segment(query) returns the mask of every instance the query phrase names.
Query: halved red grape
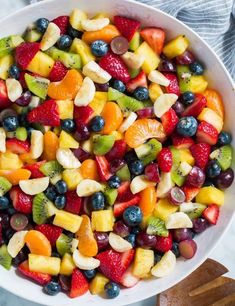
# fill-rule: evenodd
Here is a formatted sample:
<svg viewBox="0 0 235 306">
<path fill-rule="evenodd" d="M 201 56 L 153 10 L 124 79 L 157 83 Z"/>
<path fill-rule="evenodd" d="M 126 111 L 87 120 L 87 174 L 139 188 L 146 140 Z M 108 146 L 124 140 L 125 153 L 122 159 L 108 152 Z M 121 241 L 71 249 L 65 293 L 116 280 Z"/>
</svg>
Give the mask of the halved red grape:
<svg viewBox="0 0 235 306">
<path fill-rule="evenodd" d="M 15 102 L 17 105 L 22 106 L 28 106 L 31 100 L 32 96 L 33 95 L 29 92 L 31 91 L 27 91 L 23 93 Z"/>
<path fill-rule="evenodd" d="M 194 235 L 194 234 L 191 229 L 187 228 L 180 228 L 178 229 L 174 229 L 172 232 L 173 236 L 173 240 L 177 242 L 180 242 L 185 240 L 192 239 Z"/>
<path fill-rule="evenodd" d="M 221 189 L 225 189 L 231 186 L 233 182 L 234 178 L 234 173 L 233 169 L 229 168 L 228 170 L 222 171 L 216 179 L 216 186 Z"/>
<path fill-rule="evenodd" d="M 115 173 L 123 167 L 125 163 L 125 161 L 121 159 L 115 159 L 111 161 L 110 164 L 110 169 L 111 173 Z"/>
<path fill-rule="evenodd" d="M 185 109 L 184 105 L 179 101 L 176 101 L 174 105 L 172 107 L 178 116 L 181 116 L 183 113 Z"/>
<path fill-rule="evenodd" d="M 191 239 L 189 239 L 187 240 L 181 241 L 179 244 L 179 249 L 181 256 L 182 256 L 186 259 L 191 259 L 195 254 L 197 250 L 197 245 L 195 241 Z"/>
<path fill-rule="evenodd" d="M 85 214 L 89 216 L 91 216 L 92 209 L 91 204 L 90 198 L 88 197 L 84 197 L 82 202 L 81 209 L 81 214 Z"/>
<path fill-rule="evenodd" d="M 152 235 L 150 235 L 144 232 L 140 232 L 137 236 L 137 244 L 141 247 L 147 249 L 154 248 L 156 244 L 157 240 L 156 236 Z"/>
<path fill-rule="evenodd" d="M 154 182 L 159 183 L 160 181 L 160 177 L 158 165 L 156 163 L 152 163 L 148 165 L 145 168 L 145 174 L 149 180 Z"/>
<path fill-rule="evenodd" d="M 209 226 L 209 224 L 207 220 L 203 218 L 197 218 L 193 220 L 193 231 L 198 234 L 199 233 L 200 233 L 206 230 Z"/>
<path fill-rule="evenodd" d="M 186 184 L 187 184 L 193 187 L 199 187 L 199 188 L 204 184 L 205 180 L 205 172 L 204 174 L 203 170 L 196 166 L 194 166 L 188 175 L 186 179 Z"/>
<path fill-rule="evenodd" d="M 80 162 L 82 162 L 87 159 L 90 158 L 91 154 L 83 149 L 82 148 L 78 148 L 76 149 L 72 149 L 74 155 L 78 158 Z"/>
<path fill-rule="evenodd" d="M 123 221 L 119 220 L 121 221 L 118 221 L 114 224 L 113 231 L 118 235 L 122 237 L 125 237 L 129 235 L 131 230 L 130 231 L 130 227 L 126 225 Z"/>
<path fill-rule="evenodd" d="M 98 248 L 99 251 L 103 250 L 107 248 L 109 244 L 109 241 L 108 234 L 103 232 L 96 232 L 95 231 L 94 236 L 97 242 Z"/>
<path fill-rule="evenodd" d="M 90 133 L 88 129 L 87 125 L 83 124 L 85 123 L 79 122 L 78 121 L 76 128 L 75 135 L 74 133 L 74 138 L 78 141 L 86 140 L 90 138 Z"/>
<path fill-rule="evenodd" d="M 181 188 L 177 187 L 173 187 L 170 191 L 168 195 L 168 197 L 169 201 L 173 204 L 178 205 L 184 202 L 185 200 L 185 194 Z"/>
<path fill-rule="evenodd" d="M 152 118 L 153 116 L 153 108 L 151 107 L 147 107 L 142 109 L 136 111 L 136 112 L 138 116 L 138 118 L 142 119 L 143 118 Z"/>
<path fill-rule="evenodd" d="M 176 60 L 177 64 L 184 65 L 188 65 L 194 62 L 195 60 L 195 58 L 191 51 L 187 50 L 184 53 L 176 57 Z"/>
<path fill-rule="evenodd" d="M 108 92 L 109 87 L 109 83 L 101 84 L 95 83 L 96 91 L 107 92 Z"/>
<path fill-rule="evenodd" d="M 159 65 L 158 69 L 162 72 L 176 72 L 176 66 L 174 62 L 168 59 L 162 59 Z"/>
<path fill-rule="evenodd" d="M 60 284 L 63 291 L 65 292 L 69 292 L 71 287 L 71 278 L 69 276 L 61 275 L 59 277 L 59 284 Z"/>
<path fill-rule="evenodd" d="M 10 220 L 10 224 L 13 230 L 14 229 L 16 231 L 20 231 L 25 229 L 27 227 L 28 223 L 28 218 L 23 214 L 18 213 L 13 215 L 12 216 Z"/>
<path fill-rule="evenodd" d="M 121 36 L 116 36 L 118 37 L 113 38 L 110 45 L 112 52 L 118 55 L 121 55 L 128 51 L 129 46 L 129 42 L 128 41 L 125 37 Z"/>
</svg>

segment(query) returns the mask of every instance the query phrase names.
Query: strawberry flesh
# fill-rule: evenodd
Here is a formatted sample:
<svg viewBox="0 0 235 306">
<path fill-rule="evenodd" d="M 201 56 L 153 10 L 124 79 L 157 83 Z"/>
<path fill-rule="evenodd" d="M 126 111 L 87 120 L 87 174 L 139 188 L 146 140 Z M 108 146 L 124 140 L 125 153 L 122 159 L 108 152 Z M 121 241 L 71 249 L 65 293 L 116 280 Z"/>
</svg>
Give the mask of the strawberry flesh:
<svg viewBox="0 0 235 306">
<path fill-rule="evenodd" d="M 158 155 L 158 165 L 161 171 L 166 172 L 170 172 L 172 167 L 173 162 L 172 158 L 172 154 L 169 148 L 163 148 Z"/>
<path fill-rule="evenodd" d="M 142 30 L 141 30 L 140 34 L 141 36 L 149 45 L 156 53 L 160 55 L 162 51 L 164 45 L 165 39 L 165 34 L 164 30 L 160 28 L 150 27 Z"/>
<path fill-rule="evenodd" d="M 201 112 L 206 105 L 207 103 L 206 97 L 201 94 L 195 94 L 195 100 L 191 105 L 186 108 L 182 115 L 183 116 L 190 116 L 197 117 Z"/>
<path fill-rule="evenodd" d="M 15 54 L 16 62 L 21 69 L 25 70 L 33 59 L 36 54 L 40 49 L 40 43 L 34 42 L 25 42 L 16 47 Z"/>
<path fill-rule="evenodd" d="M 31 164 L 28 164 L 24 166 L 24 169 L 26 169 L 30 171 L 31 171 L 31 177 L 30 175 L 31 180 L 33 178 L 41 178 L 45 176 L 40 170 L 40 167 L 47 161 L 45 160 Z"/>
<path fill-rule="evenodd" d="M 45 285 L 50 282 L 52 278 L 49 274 L 37 272 L 33 272 L 29 270 L 29 267 L 28 260 L 27 260 L 23 262 L 17 267 L 17 271 L 39 284 L 41 285 Z"/>
<path fill-rule="evenodd" d="M 32 203 L 33 197 L 24 193 L 18 186 L 14 186 L 10 191 L 10 197 L 12 201 L 13 206 L 17 211 L 25 214 L 29 214 L 32 213 Z"/>
<path fill-rule="evenodd" d="M 184 191 L 186 199 L 186 202 L 191 202 L 196 196 L 199 192 L 200 188 L 196 187 L 193 187 L 185 185 L 185 186 L 182 187 L 183 192 Z"/>
<path fill-rule="evenodd" d="M 136 77 L 131 79 L 126 85 L 127 91 L 130 92 L 134 92 L 134 90 L 138 87 L 147 87 L 145 88 L 149 87 L 147 85 L 147 78 L 145 73 L 143 72 L 145 71 L 141 71 Z"/>
<path fill-rule="evenodd" d="M 196 132 L 197 141 L 200 142 L 204 142 L 209 144 L 210 145 L 214 145 L 217 143 L 218 139 L 218 132 L 214 126 L 207 122 L 203 121 L 198 125 L 197 134 Z"/>
<path fill-rule="evenodd" d="M 120 16 L 114 16 L 113 20 L 115 25 L 122 35 L 130 42 L 136 32 L 140 27 L 140 22 L 133 19 L 128 18 Z"/>
<path fill-rule="evenodd" d="M 209 160 L 209 156 L 211 151 L 211 148 L 209 144 L 205 143 L 197 143 L 199 144 L 195 144 L 190 147 L 190 150 L 195 160 L 195 165 L 203 169 L 205 168 Z"/>
<path fill-rule="evenodd" d="M 40 224 L 42 225 L 37 225 L 35 228 L 35 230 L 39 231 L 47 237 L 47 238 L 50 242 L 52 247 L 55 247 L 56 243 L 57 240 L 62 233 L 63 231 L 63 229 L 59 227 L 52 224 Z"/>
<path fill-rule="evenodd" d="M 107 181 L 112 175 L 111 173 L 109 164 L 107 160 L 104 156 L 97 156 L 95 157 L 98 171 L 100 179 L 103 182 Z"/>
<path fill-rule="evenodd" d="M 68 28 L 69 22 L 69 16 L 60 16 L 56 18 L 51 21 L 56 24 L 60 29 L 61 35 L 67 34 L 66 33 Z"/>
<path fill-rule="evenodd" d="M 217 222 L 219 215 L 220 211 L 218 206 L 216 204 L 212 204 L 208 206 L 207 207 L 204 211 L 203 210 L 202 216 L 208 221 L 212 224 L 215 225 Z"/>
<path fill-rule="evenodd" d="M 68 191 L 66 194 L 66 205 L 64 209 L 69 212 L 75 214 L 79 214 L 82 206 L 82 198 L 77 195 L 76 191 Z"/>
<path fill-rule="evenodd" d="M 49 78 L 51 82 L 57 82 L 63 80 L 68 70 L 63 64 L 62 62 L 58 61 L 56 61 L 53 66 L 51 72 L 50 70 Z"/>
<path fill-rule="evenodd" d="M 177 134 L 173 134 L 172 136 L 172 140 L 174 147 L 176 147 L 178 149 L 188 149 L 194 144 L 194 140 L 190 137 L 185 137 Z"/>
<path fill-rule="evenodd" d="M 7 89 L 6 84 L 4 80 L 0 80 L 0 108 L 1 110 L 6 108 L 10 106 L 11 104 L 10 100 L 8 98 Z"/>
<path fill-rule="evenodd" d="M 160 252 L 164 253 L 172 249 L 172 243 L 173 245 L 172 236 L 170 232 L 168 236 L 169 237 L 156 236 L 157 240 L 156 242 L 155 249 Z"/>
<path fill-rule="evenodd" d="M 173 108 L 170 108 L 161 118 L 162 123 L 165 133 L 168 135 L 172 134 L 173 130 L 174 131 L 179 120 L 179 119 L 176 113 Z"/>
<path fill-rule="evenodd" d="M 112 160 L 117 159 L 122 159 L 124 157 L 126 150 L 127 146 L 125 141 L 121 139 L 122 140 L 116 140 L 113 146 L 109 152 L 105 155 L 106 159 L 111 162 Z"/>
<path fill-rule="evenodd" d="M 178 95 L 176 96 L 180 96 L 180 90 L 178 80 L 176 75 L 172 73 L 163 73 L 166 78 L 170 81 L 170 83 L 166 88 L 166 92 L 168 93 L 172 93 Z"/>
<path fill-rule="evenodd" d="M 30 145 L 28 141 L 23 141 L 19 140 L 16 138 L 11 138 L 6 141 L 6 148 L 13 153 L 19 154 L 23 154 L 29 152 L 30 150 Z"/>
<path fill-rule="evenodd" d="M 69 295 L 70 298 L 73 298 L 84 295 L 88 290 L 89 288 L 89 284 L 87 280 L 80 270 L 76 268 L 75 268 L 72 273 L 71 283 L 71 287 Z"/>
<path fill-rule="evenodd" d="M 79 107 L 75 106 L 74 107 L 73 117 L 77 124 L 78 125 L 81 121 L 83 124 L 87 124 L 90 120 L 94 112 L 92 108 L 88 105 L 87 106 L 83 106 Z"/>
<path fill-rule="evenodd" d="M 131 199 L 126 202 L 123 202 L 114 204 L 114 216 L 117 217 L 121 216 L 126 208 L 131 207 L 129 206 L 137 205 L 139 203 L 140 199 L 141 198 L 137 195 L 136 195 Z"/>
</svg>

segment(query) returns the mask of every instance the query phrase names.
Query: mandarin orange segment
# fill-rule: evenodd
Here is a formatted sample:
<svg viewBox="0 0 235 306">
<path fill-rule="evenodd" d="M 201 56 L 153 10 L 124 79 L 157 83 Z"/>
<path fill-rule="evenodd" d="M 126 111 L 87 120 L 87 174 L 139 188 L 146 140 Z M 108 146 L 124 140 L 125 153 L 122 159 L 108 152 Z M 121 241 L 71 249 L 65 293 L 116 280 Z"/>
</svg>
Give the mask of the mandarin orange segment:
<svg viewBox="0 0 235 306">
<path fill-rule="evenodd" d="M 51 131 L 47 131 L 44 135 L 44 144 L 43 159 L 50 161 L 52 160 L 56 160 L 56 152 L 59 146 L 59 139 L 57 135 L 53 132 Z"/>
<path fill-rule="evenodd" d="M 31 174 L 31 172 L 29 170 L 25 169 L 18 169 L 16 170 L 0 170 L 0 176 L 4 177 L 9 180 L 9 182 L 13 185 L 18 185 L 20 180 L 26 180 L 30 178 Z"/>
<path fill-rule="evenodd" d="M 98 181 L 99 179 L 98 171 L 97 169 L 97 165 L 96 161 L 91 159 L 86 159 L 88 160 L 83 161 L 80 168 L 81 173 L 83 178 L 86 179 L 90 179 Z"/>
<path fill-rule="evenodd" d="M 125 134 L 125 140 L 129 147 L 134 148 L 138 147 L 150 138 L 155 138 L 160 141 L 162 141 L 166 138 L 162 124 L 158 121 L 154 119 L 139 119 L 134 122 L 133 125 L 128 128 Z"/>
<path fill-rule="evenodd" d="M 103 134 L 108 134 L 112 132 L 117 130 L 121 124 L 123 120 L 123 116 L 122 112 L 120 108 L 116 103 L 112 102 L 107 102 L 101 114 L 105 122 L 105 125 L 102 131 Z"/>
<path fill-rule="evenodd" d="M 78 246 L 79 251 L 85 256 L 92 257 L 97 255 L 98 251 L 98 246 L 93 234 L 89 217 L 86 215 L 82 215 L 82 217 L 83 219 L 80 227 L 79 230 L 76 235 L 79 241 Z"/>
<path fill-rule="evenodd" d="M 20 158 L 23 163 L 30 164 L 34 164 L 34 163 L 38 161 L 34 159 L 33 159 L 30 152 L 28 153 L 24 153 L 19 155 Z"/>
<path fill-rule="evenodd" d="M 224 117 L 224 107 L 221 95 L 215 90 L 211 89 L 207 89 L 204 93 L 205 98 L 206 96 L 207 102 L 207 107 L 213 110 L 223 119 Z"/>
<path fill-rule="evenodd" d="M 74 69 L 70 69 L 66 74 L 63 80 L 59 82 L 52 82 L 49 84 L 48 91 L 48 96 L 53 99 L 58 100 L 74 99 L 78 91 L 82 84 L 83 78 L 81 74 L 76 70 Z"/>
<path fill-rule="evenodd" d="M 108 43 L 110 43 L 114 37 L 120 36 L 121 35 L 116 26 L 112 25 L 107 25 L 107 26 L 100 30 L 94 31 L 88 31 L 83 34 L 82 39 L 83 40 L 88 44 L 90 44 L 95 41 L 98 40 L 102 40 Z"/>
<path fill-rule="evenodd" d="M 29 230 L 25 237 L 25 242 L 27 246 L 32 254 L 47 256 L 51 256 L 51 251 L 52 251 L 50 242 L 49 241 L 44 234 L 36 230 Z"/>
<path fill-rule="evenodd" d="M 154 186 L 152 186 L 148 187 L 139 193 L 140 199 L 139 206 L 144 216 L 145 217 L 151 215 L 156 205 L 157 197 L 156 190 Z"/>
</svg>

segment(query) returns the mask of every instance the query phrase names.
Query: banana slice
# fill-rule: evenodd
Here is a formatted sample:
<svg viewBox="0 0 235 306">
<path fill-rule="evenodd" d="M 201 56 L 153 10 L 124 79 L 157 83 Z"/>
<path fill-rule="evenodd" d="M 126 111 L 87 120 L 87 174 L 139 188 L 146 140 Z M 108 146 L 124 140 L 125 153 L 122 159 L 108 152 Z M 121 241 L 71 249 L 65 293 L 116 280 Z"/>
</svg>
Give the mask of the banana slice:
<svg viewBox="0 0 235 306">
<path fill-rule="evenodd" d="M 40 45 L 40 47 L 42 51 L 46 51 L 47 50 L 56 44 L 57 41 L 60 37 L 60 33 L 61 35 L 60 29 L 55 23 L 51 22 L 48 26 L 46 31 L 43 36 Z"/>
<path fill-rule="evenodd" d="M 159 277 L 164 277 L 168 275 L 174 270 L 176 263 L 176 257 L 173 252 L 169 250 L 169 251 L 165 253 L 161 259 L 151 270 L 151 274 L 156 277 L 161 278 Z"/>
<path fill-rule="evenodd" d="M 40 157 L 43 152 L 44 145 L 43 134 L 41 131 L 37 130 L 32 130 L 31 135 L 31 141 L 30 154 L 32 158 L 32 159 L 36 159 Z"/>
<path fill-rule="evenodd" d="M 143 55 L 134 53 L 132 52 L 127 51 L 126 53 L 121 56 L 121 57 L 126 65 L 131 69 L 139 69 L 142 65 L 144 63 L 145 57 Z"/>
<path fill-rule="evenodd" d="M 56 157 L 58 162 L 66 169 L 72 169 L 79 168 L 81 165 L 80 161 L 76 158 L 70 149 L 63 148 L 59 148 L 56 153 Z"/>
<path fill-rule="evenodd" d="M 188 163 L 184 161 L 180 163 L 179 170 L 182 174 L 182 176 L 187 176 L 190 172 L 192 170 L 192 166 Z"/>
<path fill-rule="evenodd" d="M 24 246 L 25 244 L 25 235 L 26 235 L 28 231 L 18 231 L 20 232 L 16 232 L 9 241 L 7 248 L 8 253 L 9 253 L 12 258 L 15 258 Z"/>
<path fill-rule="evenodd" d="M 73 253 L 73 260 L 75 264 L 79 269 L 84 270 L 90 270 L 98 268 L 100 266 L 100 262 L 99 260 L 92 257 L 83 256 L 78 250 L 75 250 Z"/>
<path fill-rule="evenodd" d="M 85 77 L 83 81 L 82 85 L 79 90 L 75 98 L 74 103 L 77 106 L 87 106 L 94 98 L 96 89 L 93 81 L 89 77 Z"/>
<path fill-rule="evenodd" d="M 78 196 L 82 197 L 89 196 L 93 194 L 102 190 L 103 188 L 101 184 L 94 180 L 88 179 L 84 179 L 77 185 L 77 189 L 76 191 Z"/>
<path fill-rule="evenodd" d="M 178 98 L 178 96 L 174 94 L 161 94 L 156 100 L 154 104 L 154 114 L 159 118 L 163 116 L 172 106 L 177 100 Z"/>
<path fill-rule="evenodd" d="M 83 68 L 83 74 L 88 77 L 90 77 L 90 79 L 96 83 L 100 84 L 104 84 L 108 82 L 111 78 L 111 75 L 103 69 L 94 61 L 90 61 L 90 62 L 86 64 Z"/>
<path fill-rule="evenodd" d="M 191 220 L 188 215 L 183 212 L 177 212 L 169 215 L 165 223 L 166 228 L 169 229 L 187 228 L 192 228 L 193 226 L 193 224 Z"/>
<path fill-rule="evenodd" d="M 157 187 L 157 194 L 158 198 L 165 198 L 171 189 L 173 186 L 174 188 L 174 183 L 171 178 L 171 173 L 169 172 L 162 172 L 161 174 L 160 181 Z"/>
<path fill-rule="evenodd" d="M 122 133 L 123 133 L 134 123 L 137 118 L 138 117 L 136 113 L 132 112 L 130 112 L 128 116 L 123 122 L 119 128 L 119 132 Z"/>
<path fill-rule="evenodd" d="M 109 235 L 109 243 L 112 248 L 116 251 L 119 252 L 125 252 L 131 249 L 132 249 L 132 245 L 129 242 L 118 235 L 115 234 L 111 232 Z"/>
<path fill-rule="evenodd" d="M 22 191 L 27 194 L 30 195 L 35 195 L 42 192 L 46 190 L 49 184 L 49 177 L 45 177 L 41 178 L 38 178 L 26 180 L 21 180 L 19 181 L 19 185 Z"/>
<path fill-rule="evenodd" d="M 132 193 L 135 194 L 147 188 L 147 187 L 154 186 L 157 184 L 148 180 L 147 179 L 145 175 L 138 175 L 140 176 L 136 176 L 131 182 L 130 187 Z"/>
<path fill-rule="evenodd" d="M 0 152 L 4 153 L 5 151 L 6 153 L 6 133 L 4 129 L 2 128 L 0 128 Z"/>
<path fill-rule="evenodd" d="M 8 78 L 6 81 L 6 85 L 8 97 L 11 102 L 14 102 L 22 95 L 23 91 L 22 87 L 19 81 L 15 79 L 11 78 Z"/>
<path fill-rule="evenodd" d="M 95 31 L 103 29 L 106 25 L 107 26 L 110 22 L 109 18 L 101 18 L 97 19 L 93 19 L 89 20 L 90 19 L 83 20 L 81 21 L 81 25 L 83 29 L 83 30 L 88 31 Z"/>
<path fill-rule="evenodd" d="M 79 241 L 77 241 L 79 240 L 74 238 L 72 241 L 71 246 L 71 251 L 72 253 L 77 249 Z"/>
<path fill-rule="evenodd" d="M 162 73 L 157 70 L 154 70 L 149 73 L 148 78 L 150 81 L 166 87 L 169 86 L 170 82 Z"/>
</svg>

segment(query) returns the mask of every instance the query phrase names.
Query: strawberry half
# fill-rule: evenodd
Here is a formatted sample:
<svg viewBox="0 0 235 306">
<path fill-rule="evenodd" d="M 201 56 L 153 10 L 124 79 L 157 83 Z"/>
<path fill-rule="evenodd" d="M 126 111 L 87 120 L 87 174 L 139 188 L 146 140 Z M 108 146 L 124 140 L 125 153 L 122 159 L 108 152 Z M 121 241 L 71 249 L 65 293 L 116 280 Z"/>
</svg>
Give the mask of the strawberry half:
<svg viewBox="0 0 235 306">
<path fill-rule="evenodd" d="M 133 267 L 131 266 L 130 266 L 125 273 L 124 273 L 120 282 L 121 285 L 127 288 L 130 288 L 135 286 L 140 280 L 139 278 L 133 275 L 132 271 Z"/>
<path fill-rule="evenodd" d="M 52 247 L 55 247 L 56 243 L 57 240 L 62 233 L 63 231 L 63 229 L 59 227 L 52 224 L 43 224 L 39 225 L 36 225 L 35 230 L 39 231 L 47 237 L 47 238 L 50 242 Z"/>
<path fill-rule="evenodd" d="M 88 290 L 89 288 L 89 284 L 87 280 L 80 270 L 76 268 L 73 271 L 71 281 L 71 287 L 69 295 L 70 298 L 73 298 L 84 295 Z"/>
<path fill-rule="evenodd" d="M 115 159 L 122 159 L 124 157 L 126 150 L 127 146 L 125 141 L 122 139 L 118 140 L 116 140 L 113 146 L 109 152 L 105 155 L 106 159 L 111 162 L 112 161 Z"/>
<path fill-rule="evenodd" d="M 156 236 L 157 240 L 155 247 L 156 250 L 160 252 L 164 253 L 172 249 L 172 243 L 173 245 L 172 236 L 170 232 L 168 236 L 169 237 Z"/>
<path fill-rule="evenodd" d="M 113 19 L 113 21 L 115 25 L 122 35 L 129 41 L 132 39 L 135 33 L 140 27 L 140 22 L 126 17 L 118 16 L 114 16 Z"/>
<path fill-rule="evenodd" d="M 172 134 L 173 130 L 174 131 L 179 120 L 179 119 L 176 113 L 173 108 L 170 108 L 161 118 L 162 123 L 165 133 L 168 135 Z"/>
<path fill-rule="evenodd" d="M 100 253 L 95 257 L 100 260 L 100 264 L 99 269 L 106 277 L 115 282 L 119 283 L 121 280 L 123 275 L 126 271 L 130 265 L 134 258 L 135 250 L 133 249 L 130 250 L 123 253 L 119 253 L 113 250 L 108 250 Z"/>
<path fill-rule="evenodd" d="M 4 80 L 0 80 L 0 108 L 1 110 L 6 108 L 10 106 L 11 104 L 10 100 L 8 98 L 7 89 L 6 84 Z"/>
<path fill-rule="evenodd" d="M 97 163 L 97 167 L 100 179 L 103 182 L 107 181 L 112 175 L 110 171 L 110 167 L 108 162 L 106 158 L 103 156 L 95 156 L 96 162 Z"/>
<path fill-rule="evenodd" d="M 161 171 L 166 172 L 170 172 L 173 164 L 172 154 L 169 148 L 163 148 L 158 155 L 157 159 L 158 161 L 158 165 Z"/>
<path fill-rule="evenodd" d="M 176 75 L 172 73 L 163 73 L 166 78 L 170 81 L 170 83 L 166 88 L 166 92 L 168 93 L 172 93 L 178 95 L 176 96 L 180 96 L 180 90 L 178 80 Z"/>
<path fill-rule="evenodd" d="M 53 66 L 50 72 L 49 77 L 50 81 L 53 82 L 57 82 L 63 80 L 68 70 L 63 64 L 62 62 L 58 61 L 56 61 Z"/>
<path fill-rule="evenodd" d="M 40 49 L 40 43 L 34 42 L 25 42 L 16 47 L 15 52 L 15 56 L 16 62 L 20 68 L 24 70 L 27 69 L 28 66 L 36 54 Z"/>
<path fill-rule="evenodd" d="M 121 183 L 120 187 L 118 189 L 118 195 L 117 200 L 120 202 L 126 201 L 132 198 L 133 196 L 132 192 L 131 194 L 130 186 L 130 182 L 126 181 L 122 183 Z"/>
<path fill-rule="evenodd" d="M 165 40 L 165 31 L 162 29 L 160 28 L 151 27 L 141 30 L 140 34 L 141 36 L 149 45 L 156 53 L 160 55 L 162 52 Z"/>
<path fill-rule="evenodd" d="M 136 196 L 133 196 L 133 198 L 125 202 L 118 203 L 114 204 L 114 216 L 117 217 L 121 216 L 126 208 L 127 208 L 134 205 L 138 204 L 140 200 L 140 197 L 138 195 L 134 195 Z"/>
<path fill-rule="evenodd" d="M 204 142 L 209 144 L 210 145 L 214 145 L 217 143 L 218 139 L 218 132 L 214 126 L 207 122 L 203 121 L 198 125 L 197 134 L 196 132 L 197 141 L 200 142 Z"/>
<path fill-rule="evenodd" d="M 104 56 L 103 56 L 99 62 L 100 67 L 107 71 L 112 77 L 126 83 L 130 80 L 130 75 L 126 66 L 122 60 L 118 55 L 116 55 L 110 51 Z"/>
<path fill-rule="evenodd" d="M 67 34 L 66 33 L 68 28 L 69 22 L 69 16 L 60 16 L 56 18 L 51 21 L 52 22 L 56 24 L 60 29 L 61 35 Z"/>
<path fill-rule="evenodd" d="M 83 124 L 87 124 L 90 120 L 94 112 L 94 111 L 88 104 L 87 106 L 83 106 L 79 107 L 75 106 L 74 107 L 73 117 L 76 122 L 82 122 Z"/>
<path fill-rule="evenodd" d="M 186 185 L 182 187 L 183 192 L 184 191 L 186 199 L 186 202 L 191 202 L 196 196 L 199 192 L 200 188 L 196 187 L 186 186 Z"/>
<path fill-rule="evenodd" d="M 188 149 L 194 144 L 194 140 L 190 137 L 185 137 L 177 134 L 173 134 L 171 138 L 172 138 L 173 145 L 178 149 Z"/>
<path fill-rule="evenodd" d="M 19 154 L 23 154 L 29 152 L 30 150 L 30 145 L 28 141 L 23 141 L 19 140 L 16 138 L 11 138 L 6 141 L 6 148 L 13 153 Z"/>
<path fill-rule="evenodd" d="M 205 168 L 209 160 L 209 156 L 211 151 L 211 148 L 209 144 L 205 143 L 197 143 L 199 144 L 195 144 L 190 147 L 190 150 L 195 160 L 195 165 L 203 169 Z"/>
<path fill-rule="evenodd" d="M 76 191 L 68 191 L 66 194 L 66 205 L 64 209 L 69 212 L 73 213 L 74 214 L 79 214 L 82 206 L 82 198 L 77 195 Z"/>
<path fill-rule="evenodd" d="M 33 197 L 24 193 L 18 186 L 14 186 L 10 191 L 10 197 L 12 201 L 13 206 L 17 211 L 25 214 L 29 214 L 32 213 L 32 203 Z"/>
<path fill-rule="evenodd" d="M 31 123 L 37 123 L 48 126 L 60 126 L 60 120 L 58 108 L 57 104 L 55 100 L 48 100 L 43 103 L 29 112 L 27 116 L 28 121 Z"/>
<path fill-rule="evenodd" d="M 201 94 L 195 94 L 195 100 L 191 105 L 186 108 L 182 115 L 183 116 L 191 116 L 196 117 L 201 113 L 202 109 L 206 106 L 207 102 L 206 97 Z"/>
<path fill-rule="evenodd" d="M 45 176 L 40 170 L 40 167 L 47 161 L 45 160 L 31 164 L 28 164 L 24 166 L 24 169 L 26 169 L 30 171 L 31 173 L 31 177 L 30 175 L 31 180 L 33 178 L 41 178 Z"/>
<path fill-rule="evenodd" d="M 207 208 L 203 211 L 202 216 L 208 221 L 212 224 L 215 225 L 217 222 L 219 215 L 220 210 L 218 206 L 219 205 L 214 204 L 210 204 L 212 205 L 207 206 Z"/>
<path fill-rule="evenodd" d="M 29 269 L 29 267 L 28 260 L 27 260 L 23 262 L 17 267 L 17 271 L 39 284 L 41 285 L 45 285 L 50 282 L 52 277 L 49 274 L 36 272 L 31 272 Z"/>
<path fill-rule="evenodd" d="M 133 91 L 138 87 L 146 87 L 147 89 L 148 85 L 147 87 L 147 82 L 146 73 L 145 75 L 144 71 L 141 71 L 136 77 L 131 79 L 126 85 L 127 91 L 131 92 L 135 92 Z"/>
</svg>

